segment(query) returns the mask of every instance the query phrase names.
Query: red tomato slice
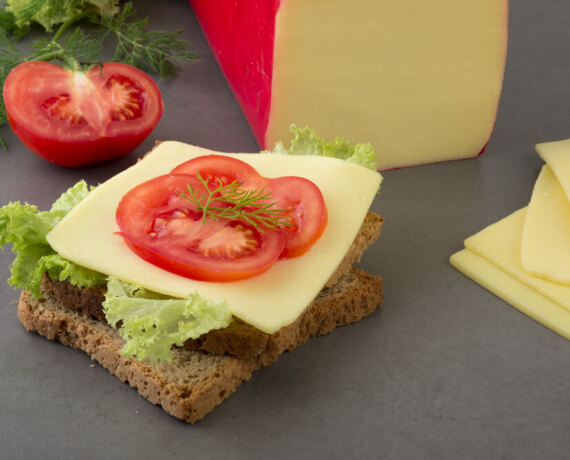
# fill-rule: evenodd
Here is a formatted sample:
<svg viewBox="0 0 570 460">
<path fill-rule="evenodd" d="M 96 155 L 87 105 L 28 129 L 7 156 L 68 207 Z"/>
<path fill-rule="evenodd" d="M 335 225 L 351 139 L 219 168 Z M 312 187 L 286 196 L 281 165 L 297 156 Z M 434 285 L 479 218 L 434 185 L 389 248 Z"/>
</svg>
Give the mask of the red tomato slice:
<svg viewBox="0 0 570 460">
<path fill-rule="evenodd" d="M 195 175 L 199 172 L 201 177 L 205 180 L 220 180 L 225 185 L 229 184 L 235 180 L 240 182 L 251 181 L 255 178 L 260 178 L 259 174 L 252 166 L 245 162 L 238 159 L 221 155 L 205 155 L 190 160 L 179 165 L 170 172 Z"/>
<path fill-rule="evenodd" d="M 93 68 L 87 72 L 71 71 L 47 62 L 32 61 L 20 64 L 11 71 L 6 79 L 3 94 L 9 122 L 14 132 L 28 148 L 42 158 L 62 166 L 77 166 L 89 164 L 125 155 L 134 149 L 147 137 L 157 124 L 163 114 L 163 104 L 160 92 L 154 81 L 145 73 L 129 65 L 118 63 L 108 63 Z"/>
<path fill-rule="evenodd" d="M 292 258 L 297 257 L 307 252 L 314 243 L 320 238 L 326 227 L 328 219 L 328 214 L 326 205 L 320 189 L 311 181 L 302 177 L 288 176 L 269 180 L 268 188 L 272 191 L 271 200 L 276 202 L 275 209 L 287 209 L 286 213 L 291 219 L 292 225 L 282 230 L 285 242 L 285 246 L 282 257 Z"/>
<path fill-rule="evenodd" d="M 261 274 L 272 266 L 283 251 L 283 237 L 281 232 L 268 231 L 260 232 L 245 222 L 237 221 L 202 219 L 202 214 L 193 203 L 179 195 L 183 193 L 188 194 L 188 185 L 192 186 L 198 196 L 206 191 L 196 177 L 182 174 L 169 174 L 152 179 L 133 188 L 123 197 L 116 211 L 116 218 L 121 234 L 131 249 L 143 259 L 171 272 L 194 279 L 209 281 L 236 281 Z"/>
<path fill-rule="evenodd" d="M 285 243 L 283 257 L 293 258 L 304 254 L 320 237 L 326 227 L 328 215 L 326 205 L 320 189 L 310 180 L 294 176 L 281 177 L 273 179 L 263 177 L 249 164 L 235 158 L 218 155 L 208 155 L 192 159 L 178 166 L 170 172 L 196 175 L 199 171 L 202 178 L 207 179 L 219 178 L 225 184 L 230 184 L 234 179 L 244 183 L 242 189 L 263 188 L 271 192 L 270 202 L 276 202 L 274 209 L 287 209 L 285 215 L 289 216 L 292 222 L 292 226 L 283 228 Z"/>
</svg>

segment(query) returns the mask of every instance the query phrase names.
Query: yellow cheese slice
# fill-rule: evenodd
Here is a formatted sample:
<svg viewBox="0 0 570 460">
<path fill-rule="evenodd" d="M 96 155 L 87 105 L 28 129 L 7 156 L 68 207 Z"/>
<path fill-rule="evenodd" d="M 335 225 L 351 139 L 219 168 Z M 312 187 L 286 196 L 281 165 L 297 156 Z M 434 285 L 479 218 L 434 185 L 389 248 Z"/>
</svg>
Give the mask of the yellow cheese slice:
<svg viewBox="0 0 570 460">
<path fill-rule="evenodd" d="M 548 164 L 560 183 L 569 201 L 570 199 L 570 139 L 565 140 L 536 144 L 536 150 L 540 157 Z"/>
<path fill-rule="evenodd" d="M 271 102 L 265 145 L 271 147 L 278 141 L 290 138 L 289 127 L 292 122 L 300 126 L 310 126 L 326 139 L 340 134 L 354 142 L 371 142 L 376 151 L 380 168 L 385 169 L 476 156 L 486 145 L 493 129 L 502 84 L 507 42 L 507 2 L 502 0 L 366 0 L 282 1 L 276 19 Z"/>
<path fill-rule="evenodd" d="M 520 255 L 521 251 L 521 236 L 526 214 L 528 208 L 522 208 L 496 223 L 491 225 L 465 240 L 465 247 L 476 253 L 512 276 L 559 304 L 570 312 L 570 287 L 552 282 L 542 278 L 533 276 L 527 273 L 522 266 Z"/>
<path fill-rule="evenodd" d="M 375 196 L 382 178 L 378 173 L 338 159 L 310 156 L 291 156 L 272 154 L 226 154 L 250 163 L 264 177 L 275 177 L 291 175 L 302 176 L 312 180 L 321 190 L 328 208 L 328 224 L 322 236 L 309 252 L 302 257 L 278 261 L 269 271 L 257 277 L 233 283 L 217 283 L 194 281 L 165 271 L 140 259 L 128 249 L 120 236 L 116 235 L 115 209 L 122 196 L 134 186 L 156 176 L 167 173 L 176 165 L 200 155 L 219 153 L 177 142 L 163 142 L 140 162 L 99 186 L 48 234 L 47 239 L 51 246 L 64 257 L 81 265 L 170 296 L 185 297 L 196 290 L 204 298 L 212 300 L 225 299 L 233 315 L 267 333 L 271 333 L 295 321 L 317 295 L 349 249 Z"/>
<path fill-rule="evenodd" d="M 451 256 L 450 261 L 452 265 L 469 277 L 527 315 L 564 336 L 570 339 L 570 286 L 566 286 L 530 275 L 523 269 L 520 258 L 521 244 L 521 235 L 528 208 L 522 208 L 496 223 L 489 226 L 465 240 L 465 249 Z"/>
<path fill-rule="evenodd" d="M 552 281 L 565 284 L 570 284 L 570 202 L 555 175 L 548 165 L 544 165 L 535 184 L 524 224 L 522 235 L 521 258 L 524 269 L 531 274 L 543 277 Z M 564 174 L 563 168 L 560 174 Z"/>
<path fill-rule="evenodd" d="M 455 268 L 491 292 L 523 313 L 566 338 L 570 340 L 570 312 L 566 309 L 535 289 L 524 283 L 471 250 L 464 249 L 451 256 L 450 261 Z"/>
</svg>

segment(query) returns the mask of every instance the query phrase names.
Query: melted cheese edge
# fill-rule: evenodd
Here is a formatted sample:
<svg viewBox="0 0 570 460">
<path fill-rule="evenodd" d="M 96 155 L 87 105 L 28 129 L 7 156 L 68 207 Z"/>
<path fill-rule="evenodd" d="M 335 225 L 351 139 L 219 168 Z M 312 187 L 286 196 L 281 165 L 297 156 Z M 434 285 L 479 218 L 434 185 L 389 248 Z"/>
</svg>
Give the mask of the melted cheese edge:
<svg viewBox="0 0 570 460">
<path fill-rule="evenodd" d="M 382 178 L 378 173 L 338 159 L 313 156 L 293 156 L 274 154 L 232 154 L 220 153 L 178 142 L 169 141 L 162 143 L 138 163 L 100 185 L 61 221 L 47 236 L 48 243 L 62 256 L 80 265 L 169 296 L 184 298 L 196 291 L 205 299 L 216 300 L 225 299 L 232 315 L 267 333 L 272 333 L 295 321 L 311 303 L 340 263 L 354 240 L 376 194 Z M 168 172 L 177 165 L 194 157 L 213 153 L 235 157 L 249 163 L 264 177 L 276 177 L 292 175 L 305 177 L 311 180 L 321 189 L 328 209 L 328 225 L 322 236 L 307 254 L 297 258 L 280 260 L 264 274 L 247 280 L 229 283 L 217 283 L 192 280 L 173 274 L 144 261 L 129 250 L 121 237 L 116 234 L 118 227 L 115 221 L 115 210 L 122 196 L 133 187 L 149 179 Z"/>
</svg>

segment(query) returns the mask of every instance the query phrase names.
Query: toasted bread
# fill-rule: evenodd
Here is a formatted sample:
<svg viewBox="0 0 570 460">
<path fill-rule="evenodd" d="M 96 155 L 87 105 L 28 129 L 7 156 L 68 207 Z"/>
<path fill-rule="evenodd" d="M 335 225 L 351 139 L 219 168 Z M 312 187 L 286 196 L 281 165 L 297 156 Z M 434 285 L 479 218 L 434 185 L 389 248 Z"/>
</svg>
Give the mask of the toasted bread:
<svg viewBox="0 0 570 460">
<path fill-rule="evenodd" d="M 218 355 L 183 348 L 175 349 L 172 363 L 154 363 L 122 357 L 120 352 L 123 342 L 116 330 L 106 323 L 67 308 L 53 297 L 34 299 L 26 290 L 22 293 L 18 307 L 18 316 L 26 329 L 37 332 L 47 338 L 84 351 L 121 380 L 136 388 L 140 394 L 153 403 L 161 405 L 165 411 L 173 416 L 192 423 L 202 418 L 236 390 L 239 385 L 250 378 L 253 371 L 276 360 L 283 349 L 292 350 L 310 338 L 328 333 L 336 327 L 357 321 L 381 306 L 383 295 L 381 278 L 353 268 L 333 286 L 324 290 L 297 321 L 272 336 L 264 352 L 254 358 L 242 359 L 226 355 Z"/>
</svg>

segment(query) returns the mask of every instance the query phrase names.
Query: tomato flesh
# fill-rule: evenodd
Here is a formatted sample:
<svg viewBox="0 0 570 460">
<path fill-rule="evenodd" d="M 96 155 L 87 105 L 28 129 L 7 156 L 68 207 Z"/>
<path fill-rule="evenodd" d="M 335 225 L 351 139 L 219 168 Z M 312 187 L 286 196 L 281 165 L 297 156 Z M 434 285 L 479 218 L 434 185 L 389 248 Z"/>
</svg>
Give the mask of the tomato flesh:
<svg viewBox="0 0 570 460">
<path fill-rule="evenodd" d="M 324 199 L 319 189 L 312 181 L 299 177 L 264 178 L 249 164 L 235 158 L 218 155 L 208 155 L 191 160 L 176 167 L 168 174 L 154 178 L 131 189 L 121 200 L 116 212 L 116 218 L 122 235 L 130 249 L 145 260 L 172 272 L 194 279 L 209 281 L 236 281 L 258 275 L 266 271 L 280 258 L 289 258 L 301 256 L 320 238 L 327 224 L 327 211 Z M 201 208 L 189 199 L 191 188 L 196 198 L 212 194 L 213 198 L 209 208 L 224 208 L 232 206 L 213 193 L 218 186 L 230 184 L 237 180 L 243 190 L 262 189 L 270 193 L 266 204 L 273 203 L 272 208 L 282 210 L 281 215 L 287 218 L 290 225 L 275 229 L 254 226 L 243 217 L 232 220 L 204 216 Z"/>
<path fill-rule="evenodd" d="M 201 211 L 191 202 L 180 196 L 181 192 L 187 194 L 189 184 L 199 194 L 206 191 L 195 176 L 180 174 L 168 174 L 150 180 L 130 190 L 121 200 L 116 212 L 116 217 L 121 234 L 131 249 L 142 258 L 166 270 L 194 279 L 212 281 L 235 281 L 258 275 L 269 269 L 280 256 L 283 251 L 283 239 L 279 232 L 260 232 L 244 221 L 235 221 L 204 219 Z"/>
<path fill-rule="evenodd" d="M 224 185 L 229 184 L 235 180 L 239 182 L 251 181 L 255 178 L 261 177 L 253 167 L 247 163 L 238 159 L 215 154 L 198 157 L 183 163 L 174 168 L 170 173 L 179 173 L 193 175 L 199 174 L 203 179 L 216 182 L 219 180 Z"/>
<path fill-rule="evenodd" d="M 39 156 L 53 163 L 63 166 L 79 166 L 99 162 L 127 154 L 143 142 L 160 120 L 164 107 L 159 89 L 152 79 L 145 73 L 129 65 L 118 63 L 108 63 L 93 68 L 86 72 L 71 71 L 47 62 L 32 61 L 20 64 L 11 71 L 6 80 L 3 91 L 8 120 L 14 132 L 27 147 Z"/>
<path fill-rule="evenodd" d="M 255 189 L 264 188 L 271 193 L 269 201 L 275 202 L 274 209 L 286 209 L 284 215 L 289 217 L 291 226 L 282 228 L 285 241 L 284 257 L 293 258 L 304 254 L 320 237 L 326 227 L 328 217 L 326 205 L 323 197 L 317 186 L 307 179 L 294 176 L 275 178 L 266 178 L 258 174 L 256 170 L 249 164 L 236 158 L 218 155 L 207 155 L 189 160 L 173 169 L 171 173 L 180 173 L 196 175 L 199 171 L 201 177 L 209 180 L 209 183 L 216 182 L 213 178 L 219 178 L 224 185 L 236 180 L 243 182 L 242 189 Z"/>
<path fill-rule="evenodd" d="M 320 190 L 313 182 L 301 177 L 280 177 L 269 181 L 268 187 L 272 190 L 272 201 L 275 200 L 277 209 L 286 209 L 292 225 L 283 229 L 284 243 L 284 250 L 283 257 L 292 258 L 300 256 L 307 252 L 320 237 L 326 228 L 328 217 L 327 208 Z"/>
</svg>

